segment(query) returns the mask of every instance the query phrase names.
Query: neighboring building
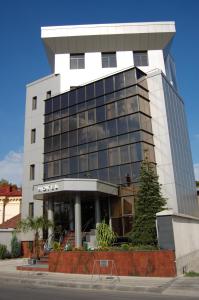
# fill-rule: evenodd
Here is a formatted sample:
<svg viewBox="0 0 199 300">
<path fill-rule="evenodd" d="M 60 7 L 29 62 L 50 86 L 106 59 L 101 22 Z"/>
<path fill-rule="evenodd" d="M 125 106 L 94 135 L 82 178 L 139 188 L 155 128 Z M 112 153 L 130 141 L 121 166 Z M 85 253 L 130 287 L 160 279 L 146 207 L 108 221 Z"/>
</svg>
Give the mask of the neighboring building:
<svg viewBox="0 0 199 300">
<path fill-rule="evenodd" d="M 175 65 L 170 53 L 170 46 L 175 33 L 175 22 L 157 22 L 153 23 L 137 23 L 42 27 L 41 34 L 53 74 L 27 85 L 24 154 L 24 167 L 22 217 L 46 214 L 64 229 L 71 230 L 75 229 L 76 246 L 81 246 L 81 232 L 92 228 L 104 217 L 121 236 L 125 234 L 131 229 L 134 212 L 134 197 L 137 187 L 141 162 L 146 154 L 157 170 L 164 194 L 167 199 L 167 207 L 175 212 L 192 216 L 199 216 L 199 211 L 197 202 L 191 153 L 183 101 L 178 94 L 175 71 Z"/>
<path fill-rule="evenodd" d="M 14 185 L 7 184 L 5 185 L 0 186 L 0 224 L 1 224 L 14 217 L 20 214 L 21 203 L 22 197 L 22 190 Z"/>
</svg>

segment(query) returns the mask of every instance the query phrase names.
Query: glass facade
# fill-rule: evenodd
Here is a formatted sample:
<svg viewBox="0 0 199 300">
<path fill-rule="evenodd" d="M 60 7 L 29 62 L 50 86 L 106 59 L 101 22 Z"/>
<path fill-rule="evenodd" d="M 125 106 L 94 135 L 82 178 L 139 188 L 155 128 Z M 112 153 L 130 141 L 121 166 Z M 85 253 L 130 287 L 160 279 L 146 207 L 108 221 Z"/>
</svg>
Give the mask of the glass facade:
<svg viewBox="0 0 199 300">
<path fill-rule="evenodd" d="M 141 162 L 143 158 L 146 150 L 150 161 L 155 162 L 152 130 L 147 85 L 145 74 L 136 68 L 132 68 L 65 93 L 51 98 L 45 101 L 45 129 L 44 152 L 44 181 L 60 178 L 95 178 L 117 184 L 126 184 L 127 182 L 137 182 L 139 174 Z"/>
</svg>

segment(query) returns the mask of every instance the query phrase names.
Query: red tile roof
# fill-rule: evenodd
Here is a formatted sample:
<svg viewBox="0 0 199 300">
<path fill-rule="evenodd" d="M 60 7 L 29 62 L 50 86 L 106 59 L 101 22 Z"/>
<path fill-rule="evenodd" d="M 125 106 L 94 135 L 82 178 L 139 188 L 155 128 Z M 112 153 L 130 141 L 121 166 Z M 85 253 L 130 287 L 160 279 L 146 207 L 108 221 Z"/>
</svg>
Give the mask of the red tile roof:
<svg viewBox="0 0 199 300">
<path fill-rule="evenodd" d="M 9 219 L 1 224 L 0 225 L 0 229 L 5 229 L 12 228 L 16 229 L 18 223 L 21 219 L 21 214 L 19 214 Z"/>
<path fill-rule="evenodd" d="M 0 196 L 7 196 L 5 197 L 18 196 L 18 197 L 22 196 L 22 189 L 17 187 L 18 186 L 7 185 L 4 185 L 0 186 Z"/>
</svg>

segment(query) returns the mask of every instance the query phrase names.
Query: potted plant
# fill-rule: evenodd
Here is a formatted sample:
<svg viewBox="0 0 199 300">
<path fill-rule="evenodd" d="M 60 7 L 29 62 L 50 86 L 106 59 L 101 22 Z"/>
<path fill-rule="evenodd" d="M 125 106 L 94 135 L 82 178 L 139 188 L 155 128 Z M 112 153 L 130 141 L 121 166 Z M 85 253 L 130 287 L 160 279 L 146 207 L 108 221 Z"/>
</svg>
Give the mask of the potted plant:
<svg viewBox="0 0 199 300">
<path fill-rule="evenodd" d="M 24 233 L 31 231 L 33 231 L 34 235 L 34 239 L 33 254 L 33 259 L 36 259 L 31 263 L 36 263 L 36 260 L 39 260 L 40 256 L 40 233 L 42 230 L 43 229 L 49 229 L 47 228 L 53 227 L 53 223 L 51 221 L 44 217 L 39 217 L 33 218 L 29 217 L 25 219 L 23 219 L 18 223 L 17 227 L 17 231 L 21 231 Z"/>
</svg>

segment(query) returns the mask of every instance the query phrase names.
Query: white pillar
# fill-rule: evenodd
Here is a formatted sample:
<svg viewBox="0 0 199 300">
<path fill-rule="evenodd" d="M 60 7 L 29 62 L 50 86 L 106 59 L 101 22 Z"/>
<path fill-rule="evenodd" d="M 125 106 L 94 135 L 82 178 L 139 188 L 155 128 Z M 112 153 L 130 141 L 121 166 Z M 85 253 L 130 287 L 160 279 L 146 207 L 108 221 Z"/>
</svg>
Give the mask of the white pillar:
<svg viewBox="0 0 199 300">
<path fill-rule="evenodd" d="M 101 219 L 100 206 L 99 196 L 97 195 L 95 199 L 95 220 L 96 226 L 97 228 L 97 224 L 101 222 Z"/>
<path fill-rule="evenodd" d="M 76 193 L 75 198 L 75 247 L 77 247 L 77 248 L 82 246 L 82 240 L 81 223 L 81 203 L 80 194 L 78 193 Z"/>
<path fill-rule="evenodd" d="M 48 202 L 48 220 L 52 221 L 53 223 L 54 219 L 54 215 L 53 206 L 53 202 L 54 201 L 50 200 Z M 53 230 L 53 228 L 51 227 L 49 228 L 48 229 L 48 233 L 49 244 L 50 244 L 52 239 L 50 239 L 49 240 L 50 236 L 52 238 Z"/>
</svg>

